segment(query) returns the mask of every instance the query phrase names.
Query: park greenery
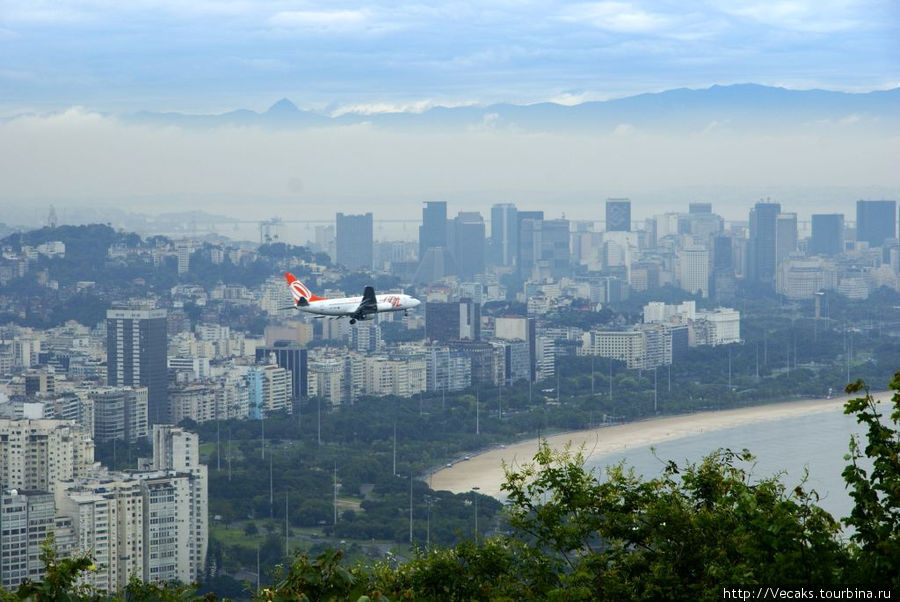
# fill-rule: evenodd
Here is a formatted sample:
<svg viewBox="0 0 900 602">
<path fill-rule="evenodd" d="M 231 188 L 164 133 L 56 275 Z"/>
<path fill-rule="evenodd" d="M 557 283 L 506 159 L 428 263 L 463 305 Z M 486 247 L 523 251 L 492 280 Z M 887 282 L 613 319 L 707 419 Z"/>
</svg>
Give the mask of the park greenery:
<svg viewBox="0 0 900 602">
<path fill-rule="evenodd" d="M 244 596 L 260 601 L 389 600 L 719 600 L 724 587 L 776 584 L 784 586 L 860 586 L 900 589 L 900 374 L 896 372 L 889 386 L 894 393 L 887 415 L 859 379 L 845 389 L 856 396 L 844 406 L 866 430 L 865 440 L 851 439 L 843 476 L 855 502 L 850 516 L 837 520 L 817 505 L 819 495 L 804 482 L 786 485 L 778 475 L 760 478 L 751 477 L 753 457 L 749 451 L 717 450 L 697 464 L 680 465 L 670 461 L 660 477 L 645 480 L 621 464 L 608 467 L 604 476 L 586 469 L 582 450 L 552 450 L 543 442 L 530 464 L 508 469 L 503 489 L 507 498 L 504 532 L 482 537 L 479 532 L 451 546 L 418 547 L 411 558 L 347 563 L 340 549 L 327 549 L 314 556 L 298 551 L 277 565 L 270 584 L 258 588 L 247 584 Z M 154 585 L 133 581 L 125 591 L 108 597 L 82 584 L 78 575 L 93 568 L 89 556 L 57 560 L 49 542 L 43 554 L 48 574 L 42 582 L 24 581 L 15 592 L 2 594 L 3 599 L 64 600 L 213 600 L 218 594 L 179 584 Z M 848 537 L 842 536 L 841 523 L 852 529 Z"/>
</svg>

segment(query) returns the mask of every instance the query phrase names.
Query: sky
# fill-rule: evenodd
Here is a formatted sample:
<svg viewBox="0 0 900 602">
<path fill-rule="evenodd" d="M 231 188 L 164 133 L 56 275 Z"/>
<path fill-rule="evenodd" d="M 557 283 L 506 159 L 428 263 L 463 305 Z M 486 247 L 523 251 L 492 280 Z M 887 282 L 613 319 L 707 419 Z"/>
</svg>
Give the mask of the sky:
<svg viewBox="0 0 900 602">
<path fill-rule="evenodd" d="M 292 132 L 242 126 L 202 130 L 134 123 L 123 116 L 142 110 L 214 113 L 243 108 L 262 111 L 281 98 L 325 114 L 419 111 L 435 106 L 554 101 L 566 105 L 676 88 L 747 82 L 792 88 L 864 92 L 900 87 L 900 1 L 794 0 L 536 2 L 521 0 L 390 2 L 203 0 L 0 0 L 0 215 L 45 214 L 48 205 L 102 207 L 148 212 L 196 209 L 243 217 L 303 215 L 321 219 L 339 210 L 416 217 L 424 200 L 448 199 L 456 209 L 486 209 L 494 202 L 509 202 L 589 219 L 605 197 L 631 196 L 636 218 L 703 199 L 734 220 L 761 196 L 776 195 L 789 211 L 850 210 L 856 198 L 900 197 L 900 174 L 896 168 L 900 137 L 896 127 L 861 127 L 859 115 L 842 115 L 836 121 L 777 132 L 734 132 L 716 122 L 689 133 L 642 130 L 624 122 L 605 132 L 534 132 L 492 127 L 436 132 L 395 131 L 365 123 Z"/>
<path fill-rule="evenodd" d="M 791 87 L 865 91 L 900 86 L 900 4 L 894 0 L 786 0 L 539 2 L 516 0 L 386 2 L 211 0 L 1 0 L 0 9 L 0 112 L 43 111 L 82 106 L 98 111 L 169 110 L 206 113 L 243 107 L 259 110 L 286 96 L 302 107 L 331 112 L 421 108 L 435 104 L 554 101 L 568 103 L 674 88 L 748 82 Z"/>
</svg>

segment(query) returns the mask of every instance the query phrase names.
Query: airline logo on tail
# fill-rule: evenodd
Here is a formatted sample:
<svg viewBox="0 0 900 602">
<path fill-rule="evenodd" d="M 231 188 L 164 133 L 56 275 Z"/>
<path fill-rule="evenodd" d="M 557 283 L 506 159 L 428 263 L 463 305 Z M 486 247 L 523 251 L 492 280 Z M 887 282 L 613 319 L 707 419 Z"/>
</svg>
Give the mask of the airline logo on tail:
<svg viewBox="0 0 900 602">
<path fill-rule="evenodd" d="M 323 300 L 323 298 L 313 295 L 309 289 L 306 286 L 290 273 L 285 273 L 285 278 L 289 285 L 295 303 L 300 301 L 301 297 L 307 301 L 316 301 Z"/>
</svg>

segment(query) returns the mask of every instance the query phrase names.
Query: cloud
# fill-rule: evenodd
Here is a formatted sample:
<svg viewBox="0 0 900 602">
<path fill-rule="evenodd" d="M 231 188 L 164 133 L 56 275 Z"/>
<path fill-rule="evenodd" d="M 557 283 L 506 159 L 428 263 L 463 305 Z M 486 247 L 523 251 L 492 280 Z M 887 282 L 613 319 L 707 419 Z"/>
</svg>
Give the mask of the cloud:
<svg viewBox="0 0 900 602">
<path fill-rule="evenodd" d="M 418 114 L 437 107 L 451 107 L 474 106 L 479 103 L 472 101 L 455 101 L 441 102 L 429 99 L 415 101 L 403 102 L 385 102 L 363 103 L 341 105 L 329 112 L 329 116 L 336 117 L 348 114 L 365 115 L 371 115 L 393 113 L 409 113 Z"/>
<path fill-rule="evenodd" d="M 323 31 L 348 31 L 362 29 L 370 22 L 370 14 L 363 10 L 294 10 L 277 12 L 268 19 L 268 23 L 280 28 L 314 30 Z"/>
<path fill-rule="evenodd" d="M 651 33 L 659 31 L 669 26 L 673 20 L 670 16 L 659 13 L 652 13 L 636 7 L 631 3 L 625 2 L 605 1 L 576 4 L 566 8 L 561 13 L 559 18 L 563 21 L 574 23 L 587 24 L 599 29 L 619 33 Z"/>
<path fill-rule="evenodd" d="M 780 1 L 764 0 L 726 2 L 722 9 L 725 13 L 774 28 L 813 33 L 832 33 L 856 29 L 867 23 L 863 18 L 865 9 L 858 3 L 852 3 L 841 0 L 784 0 Z"/>
</svg>

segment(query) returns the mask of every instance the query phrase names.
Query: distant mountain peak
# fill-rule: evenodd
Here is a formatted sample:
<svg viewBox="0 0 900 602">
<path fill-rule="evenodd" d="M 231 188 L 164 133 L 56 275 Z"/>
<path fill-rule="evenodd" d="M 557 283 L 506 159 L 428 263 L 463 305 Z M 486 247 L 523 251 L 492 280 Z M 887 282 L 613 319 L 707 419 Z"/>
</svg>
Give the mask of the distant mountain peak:
<svg viewBox="0 0 900 602">
<path fill-rule="evenodd" d="M 271 106 L 266 113 L 269 114 L 286 114 L 299 112 L 298 107 L 293 102 L 286 98 L 282 98 Z"/>
</svg>

